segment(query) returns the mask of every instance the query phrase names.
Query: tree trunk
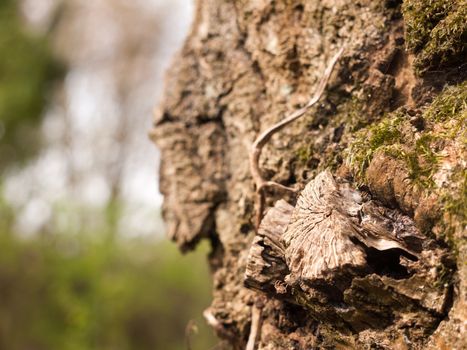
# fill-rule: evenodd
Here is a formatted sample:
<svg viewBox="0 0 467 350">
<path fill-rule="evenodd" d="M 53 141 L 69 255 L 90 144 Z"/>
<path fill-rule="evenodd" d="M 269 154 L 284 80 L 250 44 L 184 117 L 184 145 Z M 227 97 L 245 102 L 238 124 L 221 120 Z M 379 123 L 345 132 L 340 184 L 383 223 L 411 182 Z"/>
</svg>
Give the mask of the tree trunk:
<svg viewBox="0 0 467 350">
<path fill-rule="evenodd" d="M 213 276 L 213 303 L 204 313 L 227 349 L 465 349 L 466 303 L 466 121 L 467 91 L 465 81 L 466 1 L 378 0 L 241 1 L 199 0 L 192 32 L 168 74 L 165 97 L 156 117 L 152 136 L 162 152 L 161 189 L 165 197 L 164 214 L 170 236 L 184 252 L 195 248 L 200 239 L 208 239 L 213 247 L 209 260 Z M 345 50 L 337 62 L 320 102 L 295 121 L 278 131 L 265 145 L 258 166 L 262 178 L 293 188 L 296 192 L 270 187 L 260 190 L 264 206 L 258 205 L 258 193 L 248 158 L 257 135 L 309 102 L 331 58 L 341 47 Z M 255 223 L 258 209 L 261 223 L 257 230 Z"/>
</svg>

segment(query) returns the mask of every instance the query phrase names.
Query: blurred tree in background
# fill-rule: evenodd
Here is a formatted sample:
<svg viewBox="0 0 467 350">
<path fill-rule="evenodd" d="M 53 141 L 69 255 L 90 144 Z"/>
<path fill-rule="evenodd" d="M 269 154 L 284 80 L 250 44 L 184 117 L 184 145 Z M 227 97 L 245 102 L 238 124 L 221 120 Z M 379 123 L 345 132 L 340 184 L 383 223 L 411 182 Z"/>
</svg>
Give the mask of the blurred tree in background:
<svg viewBox="0 0 467 350">
<path fill-rule="evenodd" d="M 18 2 L 14 0 L 1 0 L 0 5 L 0 152 L 0 172 L 7 165 L 13 162 L 17 162 L 33 154 L 38 147 L 39 135 L 36 130 L 42 112 L 45 106 L 50 84 L 54 80 L 59 76 L 62 70 L 59 64 L 52 56 L 45 37 L 39 36 L 27 30 L 23 24 L 18 14 Z"/>
<path fill-rule="evenodd" d="M 39 149 L 41 117 L 48 105 L 52 85 L 65 71 L 55 60 L 48 37 L 38 35 L 27 29 L 18 13 L 18 2 L 13 0 L 1 0 L 0 8 L 0 174 L 0 266 L 0 350 L 113 350 L 186 349 L 186 329 L 190 320 L 194 320 L 200 333 L 191 335 L 193 349 L 209 349 L 214 344 L 211 332 L 201 319 L 202 310 L 208 305 L 211 286 L 204 257 L 208 247 L 182 258 L 175 247 L 154 237 L 123 237 L 116 231 L 116 223 L 121 213 L 121 198 L 111 197 L 103 212 L 91 207 L 76 205 L 71 199 L 52 206 L 51 222 L 62 220 L 61 224 L 46 225 L 33 235 L 26 237 L 17 224 L 18 208 L 9 204 L 4 195 L 4 169 L 19 168 L 33 161 Z M 81 218 L 93 211 L 99 225 L 89 225 Z M 77 223 L 68 216 L 60 217 L 62 211 L 76 211 Z"/>
</svg>

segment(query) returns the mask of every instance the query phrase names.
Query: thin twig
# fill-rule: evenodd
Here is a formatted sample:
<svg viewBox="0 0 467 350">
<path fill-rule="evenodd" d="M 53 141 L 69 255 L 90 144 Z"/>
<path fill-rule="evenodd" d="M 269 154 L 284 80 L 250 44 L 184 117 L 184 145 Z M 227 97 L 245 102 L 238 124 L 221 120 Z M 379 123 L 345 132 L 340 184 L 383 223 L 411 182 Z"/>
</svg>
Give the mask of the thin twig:
<svg viewBox="0 0 467 350">
<path fill-rule="evenodd" d="M 256 210 L 256 228 L 258 228 L 261 220 L 265 200 L 264 197 L 264 189 L 268 187 L 275 187 L 281 190 L 288 191 L 295 193 L 298 191 L 294 188 L 288 187 L 273 181 L 267 181 L 262 177 L 259 165 L 259 161 L 262 150 L 265 145 L 275 133 L 279 131 L 287 125 L 304 115 L 307 111 L 319 101 L 323 94 L 334 67 L 344 50 L 343 46 L 333 57 L 326 68 L 315 93 L 308 103 L 303 107 L 295 111 L 287 117 L 282 120 L 278 123 L 272 126 L 260 134 L 251 147 L 249 157 L 251 173 L 256 186 L 256 198 L 255 202 Z"/>
<path fill-rule="evenodd" d="M 185 333 L 186 347 L 187 350 L 192 350 L 191 337 L 194 334 L 198 333 L 198 328 L 194 320 L 190 320 L 187 325 L 185 329 Z"/>
<path fill-rule="evenodd" d="M 262 310 L 257 305 L 253 305 L 252 307 L 252 311 L 250 332 L 247 344 L 245 350 L 254 350 L 261 326 L 262 320 L 261 321 L 262 314 Z"/>
</svg>

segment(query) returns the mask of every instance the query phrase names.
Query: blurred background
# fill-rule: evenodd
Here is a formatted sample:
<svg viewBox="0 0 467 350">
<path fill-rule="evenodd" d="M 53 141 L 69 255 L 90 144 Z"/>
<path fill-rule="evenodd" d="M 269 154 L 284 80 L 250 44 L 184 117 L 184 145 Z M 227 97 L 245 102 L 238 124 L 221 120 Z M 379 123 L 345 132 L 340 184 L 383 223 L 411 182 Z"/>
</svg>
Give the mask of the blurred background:
<svg viewBox="0 0 467 350">
<path fill-rule="evenodd" d="M 160 208 L 163 199 L 158 190 L 157 170 L 159 155 L 147 136 L 152 120 L 152 110 L 159 100 L 163 87 L 164 71 L 187 35 L 193 16 L 192 0 L 0 0 L 0 350 L 81 350 L 210 349 L 216 341 L 200 315 L 210 302 L 211 285 L 204 256 L 209 248 L 205 246 L 186 256 L 181 256 L 175 247 L 165 240 Z"/>
</svg>

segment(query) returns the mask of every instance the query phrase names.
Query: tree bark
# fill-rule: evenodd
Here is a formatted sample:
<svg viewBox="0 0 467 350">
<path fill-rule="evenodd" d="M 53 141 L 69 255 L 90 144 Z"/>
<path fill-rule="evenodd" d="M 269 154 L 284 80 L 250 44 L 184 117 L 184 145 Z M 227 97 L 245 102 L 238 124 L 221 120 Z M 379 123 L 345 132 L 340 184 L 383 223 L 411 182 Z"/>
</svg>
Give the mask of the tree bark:
<svg viewBox="0 0 467 350">
<path fill-rule="evenodd" d="M 194 249 L 201 239 L 209 239 L 213 248 L 208 260 L 214 277 L 213 302 L 204 314 L 228 349 L 465 349 L 466 306 L 466 148 L 465 19 L 466 0 L 425 2 L 418 0 L 359 0 L 229 1 L 199 0 L 191 33 L 167 75 L 165 98 L 156 114 L 152 137 L 162 152 L 161 189 L 165 197 L 164 212 L 169 235 L 183 251 Z M 264 148 L 258 165 L 263 179 L 303 190 L 295 193 L 271 188 L 264 190 L 264 211 L 258 231 L 255 226 L 256 191 L 248 156 L 258 135 L 309 102 L 330 58 L 343 47 L 344 51 L 332 73 L 323 98 L 303 116 L 273 135 Z"/>
</svg>

